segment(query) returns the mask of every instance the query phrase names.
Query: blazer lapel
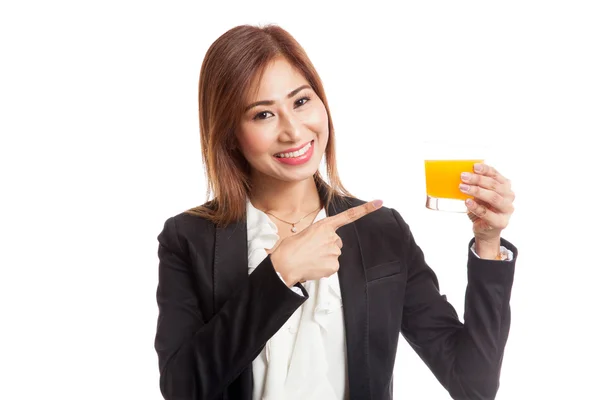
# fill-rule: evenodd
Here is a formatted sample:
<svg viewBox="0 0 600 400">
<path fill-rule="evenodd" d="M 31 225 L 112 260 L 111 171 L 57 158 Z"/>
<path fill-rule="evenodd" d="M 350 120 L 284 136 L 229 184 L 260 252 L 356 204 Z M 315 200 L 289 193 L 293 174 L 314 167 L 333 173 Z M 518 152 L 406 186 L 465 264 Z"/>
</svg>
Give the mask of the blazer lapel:
<svg viewBox="0 0 600 400">
<path fill-rule="evenodd" d="M 354 223 L 339 228 L 336 232 L 340 237 L 343 243 L 342 253 L 339 259 L 339 269 L 338 273 L 342 298 L 345 329 L 350 399 L 370 399 L 370 381 L 368 361 L 368 304 L 366 278 L 358 236 Z M 348 205 L 334 200 L 328 209 L 328 216 L 333 216 L 348 209 Z"/>
<path fill-rule="evenodd" d="M 213 288 L 214 298 L 213 302 L 214 306 L 213 313 L 220 309 L 226 301 L 240 286 L 248 277 L 247 229 L 246 219 L 216 229 L 214 261 L 213 270 Z"/>
<path fill-rule="evenodd" d="M 247 227 L 246 220 L 244 219 L 238 222 L 216 229 L 213 271 L 213 315 L 217 312 L 225 303 L 248 279 Z M 253 375 L 251 362 L 247 367 L 227 388 L 223 398 L 235 399 L 240 397 L 240 393 L 252 393 L 253 382 L 252 373 Z"/>
</svg>

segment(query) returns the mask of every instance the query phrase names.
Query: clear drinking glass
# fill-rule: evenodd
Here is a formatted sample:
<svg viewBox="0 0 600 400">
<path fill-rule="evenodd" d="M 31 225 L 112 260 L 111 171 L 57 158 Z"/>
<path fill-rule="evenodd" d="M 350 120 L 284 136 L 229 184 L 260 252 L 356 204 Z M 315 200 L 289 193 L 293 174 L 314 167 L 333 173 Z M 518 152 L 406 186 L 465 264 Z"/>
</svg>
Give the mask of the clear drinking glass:
<svg viewBox="0 0 600 400">
<path fill-rule="evenodd" d="M 426 142 L 424 146 L 424 167 L 426 187 L 426 207 L 431 210 L 455 212 L 467 212 L 465 200 L 472 197 L 460 191 L 461 172 L 474 172 L 474 163 L 484 163 L 483 155 L 484 151 L 478 146 L 463 146 L 452 143 Z"/>
</svg>

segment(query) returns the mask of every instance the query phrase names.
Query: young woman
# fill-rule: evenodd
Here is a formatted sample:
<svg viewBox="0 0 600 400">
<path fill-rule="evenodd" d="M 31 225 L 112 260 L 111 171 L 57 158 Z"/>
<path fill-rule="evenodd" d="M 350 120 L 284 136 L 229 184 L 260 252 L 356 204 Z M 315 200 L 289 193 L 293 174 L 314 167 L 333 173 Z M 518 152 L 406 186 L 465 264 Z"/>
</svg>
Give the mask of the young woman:
<svg viewBox="0 0 600 400">
<path fill-rule="evenodd" d="M 489 165 L 480 165 L 463 177 L 463 190 L 475 197 L 468 205 L 473 222 L 474 237 L 469 244 L 468 271 L 464 324 L 439 290 L 438 282 L 400 213 L 378 201 L 368 202 L 354 198 L 341 184 L 336 167 L 334 129 L 321 80 L 301 46 L 287 32 L 276 26 L 237 26 L 221 36 L 210 46 L 200 70 L 199 103 L 202 155 L 212 201 L 167 219 L 159 236 L 159 281 L 157 295 L 159 314 L 155 345 L 159 360 L 161 390 L 166 400 L 201 399 L 320 399 L 392 399 L 392 371 L 400 332 L 454 399 L 493 399 L 497 392 L 502 359 L 510 324 L 509 306 L 517 249 L 500 236 L 512 213 L 514 196 L 509 181 Z M 325 155 L 328 184 L 317 170 Z"/>
</svg>

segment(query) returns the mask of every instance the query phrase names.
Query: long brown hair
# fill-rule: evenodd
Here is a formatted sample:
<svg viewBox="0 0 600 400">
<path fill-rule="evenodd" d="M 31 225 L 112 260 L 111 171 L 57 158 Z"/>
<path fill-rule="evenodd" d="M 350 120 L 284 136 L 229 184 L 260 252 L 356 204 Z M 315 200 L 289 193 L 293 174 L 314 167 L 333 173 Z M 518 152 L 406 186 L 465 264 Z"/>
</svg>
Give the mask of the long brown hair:
<svg viewBox="0 0 600 400">
<path fill-rule="evenodd" d="M 240 220 L 245 217 L 246 207 L 246 199 L 251 190 L 250 165 L 238 148 L 235 130 L 243 113 L 246 97 L 255 76 L 261 76 L 270 61 L 277 57 L 283 57 L 299 70 L 325 105 L 328 117 L 329 137 L 325 152 L 325 158 L 329 183 L 327 184 L 317 169 L 313 177 L 318 188 L 326 193 L 324 206 L 328 207 L 335 195 L 353 197 L 343 186 L 338 175 L 336 163 L 334 130 L 329 108 L 321 79 L 303 48 L 288 32 L 276 25 L 269 25 L 262 27 L 242 25 L 231 29 L 218 38 L 209 48 L 202 63 L 199 80 L 199 115 L 202 156 L 207 182 L 207 203 L 185 211 L 209 220 L 220 227 Z M 208 201 L 210 194 L 214 192 L 214 200 Z"/>
</svg>

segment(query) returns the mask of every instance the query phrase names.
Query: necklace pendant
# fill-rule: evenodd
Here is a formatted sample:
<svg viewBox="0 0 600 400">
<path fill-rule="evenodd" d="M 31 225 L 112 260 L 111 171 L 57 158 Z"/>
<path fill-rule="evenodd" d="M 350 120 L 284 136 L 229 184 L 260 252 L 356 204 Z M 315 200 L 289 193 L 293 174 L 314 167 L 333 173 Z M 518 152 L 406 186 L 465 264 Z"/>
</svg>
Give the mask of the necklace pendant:
<svg viewBox="0 0 600 400">
<path fill-rule="evenodd" d="M 292 233 L 296 233 L 297 231 L 296 227 L 294 226 L 292 226 L 291 231 Z"/>
</svg>

